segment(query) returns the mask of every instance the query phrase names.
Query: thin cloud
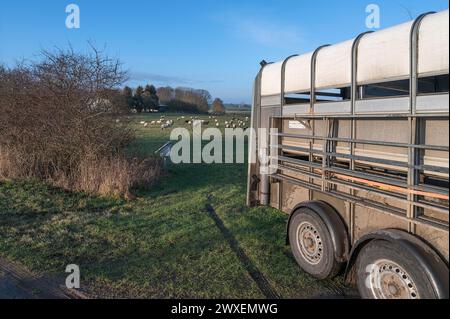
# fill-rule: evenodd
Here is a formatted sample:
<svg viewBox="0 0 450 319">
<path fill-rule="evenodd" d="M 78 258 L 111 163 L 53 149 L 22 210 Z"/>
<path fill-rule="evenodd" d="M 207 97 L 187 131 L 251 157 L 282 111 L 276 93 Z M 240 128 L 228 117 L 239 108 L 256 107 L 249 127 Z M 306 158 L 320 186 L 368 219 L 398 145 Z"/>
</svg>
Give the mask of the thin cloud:
<svg viewBox="0 0 450 319">
<path fill-rule="evenodd" d="M 192 85 L 206 83 L 222 83 L 222 80 L 200 80 L 181 77 L 176 76 L 172 76 L 157 74 L 145 72 L 131 72 L 129 81 L 136 82 L 149 82 L 160 85 Z"/>
<path fill-rule="evenodd" d="M 263 23 L 256 21 L 243 21 L 236 24 L 235 30 L 236 34 L 263 45 L 273 47 L 283 47 L 293 45 L 299 45 L 302 41 L 302 35 L 294 27 Z"/>
<path fill-rule="evenodd" d="M 220 18 L 213 18 L 218 22 L 224 24 L 229 31 L 236 37 L 262 45 L 270 47 L 283 48 L 295 46 L 297 47 L 304 42 L 304 36 L 297 26 L 290 25 L 283 23 L 272 21 L 262 18 L 256 19 L 252 17 L 246 17 L 234 15 L 227 15 Z"/>
</svg>

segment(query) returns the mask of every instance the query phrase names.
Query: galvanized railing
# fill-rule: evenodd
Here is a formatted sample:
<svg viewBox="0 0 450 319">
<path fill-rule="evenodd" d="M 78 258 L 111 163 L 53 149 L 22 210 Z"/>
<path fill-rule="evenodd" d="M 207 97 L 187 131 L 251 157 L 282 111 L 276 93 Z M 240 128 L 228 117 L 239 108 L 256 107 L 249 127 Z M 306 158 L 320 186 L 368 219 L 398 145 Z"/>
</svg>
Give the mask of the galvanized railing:
<svg viewBox="0 0 450 319">
<path fill-rule="evenodd" d="M 449 152 L 449 146 L 402 143 L 336 137 L 331 134 L 328 136 L 282 133 L 271 134 L 279 140 L 286 138 L 303 140 L 309 147 L 286 145 L 282 143 L 275 145 L 270 145 L 272 163 L 271 167 L 277 171 L 270 176 L 274 179 L 286 181 L 303 187 L 311 191 L 322 192 L 344 200 L 354 205 L 362 205 L 396 217 L 408 222 L 412 225 L 424 225 L 448 232 L 450 224 L 444 219 L 435 219 L 420 212 L 425 209 L 442 214 L 448 217 L 449 213 L 448 201 L 449 197 L 449 188 L 422 183 L 416 178 L 412 179 L 410 175 L 419 176 L 425 172 L 428 174 L 447 175 L 446 182 L 448 183 L 449 168 L 443 166 L 419 164 L 423 162 L 423 158 L 417 162 L 416 156 L 422 156 L 414 150 L 445 152 Z M 407 162 L 398 161 L 354 154 L 358 145 L 374 145 L 407 149 L 409 154 Z M 360 195 L 361 191 L 377 194 L 387 198 L 393 199 L 406 209 L 384 204 Z M 343 153 L 330 147 L 330 143 L 342 143 L 348 145 L 349 153 Z M 309 119 L 322 120 L 329 126 L 332 121 L 343 117 L 329 117 L 308 115 Z M 391 171 L 398 174 L 384 174 L 366 168 L 389 166 Z M 322 141 L 322 148 L 318 149 L 314 147 L 314 141 Z M 294 177 L 299 175 L 307 177 L 309 181 Z M 339 190 L 337 186 L 345 187 L 347 191 Z M 304 156 L 291 156 L 291 154 L 304 154 Z M 435 116 L 440 118 L 444 115 L 440 114 Z M 411 210 L 415 212 L 414 216 L 410 214 Z M 326 132 L 331 132 L 327 126 Z"/>
</svg>

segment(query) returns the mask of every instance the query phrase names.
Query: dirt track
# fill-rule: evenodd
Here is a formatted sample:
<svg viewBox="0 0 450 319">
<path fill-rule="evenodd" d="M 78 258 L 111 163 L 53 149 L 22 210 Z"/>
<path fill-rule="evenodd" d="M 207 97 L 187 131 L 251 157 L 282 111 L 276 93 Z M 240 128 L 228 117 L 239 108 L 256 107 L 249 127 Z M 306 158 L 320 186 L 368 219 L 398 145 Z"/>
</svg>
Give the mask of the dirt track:
<svg viewBox="0 0 450 319">
<path fill-rule="evenodd" d="M 66 289 L 64 286 L 58 284 L 55 280 L 36 275 L 30 272 L 23 267 L 17 264 L 9 262 L 0 257 L 0 299 L 84 299 L 87 297 L 76 291 Z"/>
</svg>

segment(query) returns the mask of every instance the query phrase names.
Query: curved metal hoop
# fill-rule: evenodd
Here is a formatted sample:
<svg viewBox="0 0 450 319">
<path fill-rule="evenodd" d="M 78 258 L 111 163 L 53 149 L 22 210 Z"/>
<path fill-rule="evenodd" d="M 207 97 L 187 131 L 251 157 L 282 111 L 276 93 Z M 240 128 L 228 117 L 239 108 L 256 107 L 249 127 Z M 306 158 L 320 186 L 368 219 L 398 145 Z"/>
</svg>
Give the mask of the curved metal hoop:
<svg viewBox="0 0 450 319">
<path fill-rule="evenodd" d="M 417 95 L 418 85 L 418 54 L 419 34 L 420 26 L 425 17 L 436 13 L 434 12 L 428 12 L 419 16 L 413 23 L 411 28 L 410 37 L 410 99 L 410 113 L 414 115 L 416 114 Z"/>
<path fill-rule="evenodd" d="M 314 50 L 311 60 L 311 80 L 310 101 L 310 113 L 314 113 L 314 105 L 316 101 L 316 91 L 315 87 L 316 73 L 316 66 L 317 56 L 321 49 L 331 46 L 329 44 L 318 47 L 315 51 Z"/>
<path fill-rule="evenodd" d="M 291 58 L 296 57 L 299 55 L 297 54 L 293 55 L 292 55 L 286 58 L 283 62 L 281 70 L 281 95 L 280 99 L 281 115 L 283 115 L 283 108 L 285 104 L 285 72 L 287 63 Z"/>
</svg>

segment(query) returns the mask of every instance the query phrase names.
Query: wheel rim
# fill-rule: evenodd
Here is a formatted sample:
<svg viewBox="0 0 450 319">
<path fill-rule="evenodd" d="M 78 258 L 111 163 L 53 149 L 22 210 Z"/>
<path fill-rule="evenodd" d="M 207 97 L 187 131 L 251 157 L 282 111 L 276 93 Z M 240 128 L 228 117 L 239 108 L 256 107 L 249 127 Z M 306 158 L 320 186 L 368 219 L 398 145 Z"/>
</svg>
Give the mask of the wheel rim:
<svg viewBox="0 0 450 319">
<path fill-rule="evenodd" d="M 384 259 L 376 261 L 376 262 L 368 267 L 369 276 L 367 280 L 366 284 L 371 291 L 375 299 L 420 299 L 417 287 L 411 277 L 403 268 L 393 261 Z"/>
<path fill-rule="evenodd" d="M 316 228 L 312 224 L 308 222 L 302 222 L 297 229 L 297 243 L 298 249 L 305 260 L 309 263 L 313 265 L 319 264 L 322 259 L 323 255 L 323 242 L 320 234 Z"/>
</svg>

